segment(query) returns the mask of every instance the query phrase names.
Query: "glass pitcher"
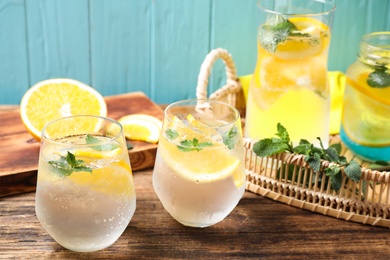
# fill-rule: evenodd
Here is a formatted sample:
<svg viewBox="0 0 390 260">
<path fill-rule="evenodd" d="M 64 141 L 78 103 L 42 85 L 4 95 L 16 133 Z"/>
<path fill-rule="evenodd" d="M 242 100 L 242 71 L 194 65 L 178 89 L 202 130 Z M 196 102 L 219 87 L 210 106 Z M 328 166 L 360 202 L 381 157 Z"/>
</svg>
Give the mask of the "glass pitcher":
<svg viewBox="0 0 390 260">
<path fill-rule="evenodd" d="M 257 63 L 249 89 L 247 104 L 245 136 L 255 140 L 274 137 L 276 130 L 277 123 L 281 123 L 288 131 L 295 146 L 302 138 L 319 146 L 319 136 L 326 147 L 329 139 L 330 89 L 327 76 L 328 51 L 331 37 L 331 27 L 335 6 L 334 2 L 330 0 L 259 0 L 258 4 L 260 11 L 260 25 L 258 29 L 258 50 Z"/>
</svg>

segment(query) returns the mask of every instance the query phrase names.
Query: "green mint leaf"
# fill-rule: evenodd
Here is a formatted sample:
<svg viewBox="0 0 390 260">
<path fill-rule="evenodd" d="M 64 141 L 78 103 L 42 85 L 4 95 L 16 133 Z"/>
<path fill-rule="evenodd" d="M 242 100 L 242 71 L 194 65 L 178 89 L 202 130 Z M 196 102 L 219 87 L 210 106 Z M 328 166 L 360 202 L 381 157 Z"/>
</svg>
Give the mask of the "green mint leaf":
<svg viewBox="0 0 390 260">
<path fill-rule="evenodd" d="M 276 138 L 266 138 L 268 139 L 263 139 L 259 141 L 254 144 L 253 150 L 257 156 L 263 157 L 281 153 L 287 151 L 289 148 L 288 144 L 287 144 L 280 139 Z"/>
<path fill-rule="evenodd" d="M 352 160 L 347 167 L 344 168 L 344 171 L 349 178 L 356 182 L 358 182 L 360 179 L 362 174 L 361 172 L 361 168 L 359 164 L 356 161 Z"/>
<path fill-rule="evenodd" d="M 280 137 L 284 142 L 288 143 L 290 142 L 290 138 L 286 128 L 281 124 L 279 122 L 277 125 L 277 131 L 276 135 Z"/>
<path fill-rule="evenodd" d="M 387 71 L 386 73 L 386 67 L 384 66 L 380 66 L 382 67 L 376 67 L 374 71 L 369 74 L 367 78 L 367 83 L 370 87 L 377 88 L 383 88 L 390 87 L 390 75 Z"/>
<path fill-rule="evenodd" d="M 292 22 L 280 15 L 274 15 L 269 19 L 267 20 L 266 24 L 261 26 L 258 31 L 258 36 L 261 46 L 271 54 L 275 53 L 278 44 L 285 42 L 289 36 L 308 37 L 312 37 L 310 34 L 301 32 Z M 319 39 L 313 39 L 313 44 L 318 44 Z"/>
<path fill-rule="evenodd" d="M 65 158 L 68 164 L 72 167 L 78 166 L 76 165 L 79 163 L 80 163 L 79 161 L 78 163 L 74 155 L 75 154 L 73 154 L 68 151 L 67 154 L 66 158 Z"/>
<path fill-rule="evenodd" d="M 106 143 L 108 144 L 103 144 L 99 146 L 92 146 L 91 148 L 97 151 L 110 151 L 115 149 L 119 147 L 117 144 L 111 143 Z M 99 139 L 89 134 L 86 137 L 86 144 L 95 144 L 101 142 Z"/>
<path fill-rule="evenodd" d="M 332 177 L 330 177 L 331 181 L 332 188 L 336 191 L 339 191 L 341 189 L 342 183 L 342 177 L 341 170 L 340 172 Z"/>
<path fill-rule="evenodd" d="M 223 141 L 223 142 L 228 148 L 229 149 L 233 149 L 236 140 L 235 136 L 236 138 L 238 131 L 236 127 L 237 126 L 233 126 L 228 132 L 222 135 Z"/>
<path fill-rule="evenodd" d="M 336 149 L 332 148 L 334 147 L 330 147 L 326 149 L 325 150 L 325 157 L 324 159 L 329 161 L 332 162 L 339 162 L 339 158 L 340 158 L 339 154 Z"/>
<path fill-rule="evenodd" d="M 73 170 L 69 165 L 69 164 L 63 162 L 57 161 L 50 161 L 47 163 L 51 166 L 51 170 L 56 173 L 62 176 L 69 176 L 73 171 Z"/>
<path fill-rule="evenodd" d="M 83 171 L 92 173 L 92 169 L 89 167 L 84 165 L 84 161 L 80 160 L 76 160 L 75 156 L 73 154 L 68 151 L 66 157 L 62 156 L 61 156 L 59 161 L 49 161 L 48 163 L 52 168 L 53 171 L 62 176 L 69 176 L 72 172 L 77 171 L 75 172 Z"/>
<path fill-rule="evenodd" d="M 197 138 L 193 138 L 193 140 L 184 140 L 179 143 L 181 144 L 177 146 L 179 150 L 184 152 L 195 151 L 200 151 L 204 148 L 209 146 L 213 146 L 211 142 L 205 142 L 199 143 L 198 139 Z"/>
<path fill-rule="evenodd" d="M 179 135 L 177 131 L 173 129 L 166 129 L 165 134 L 166 132 L 166 137 L 167 135 L 168 139 L 172 140 L 176 139 Z"/>
<path fill-rule="evenodd" d="M 341 189 L 342 180 L 342 176 L 340 167 L 336 166 L 331 166 L 325 169 L 325 174 L 330 177 L 332 187 L 335 191 L 339 191 L 340 187 Z"/>
<path fill-rule="evenodd" d="M 126 143 L 126 146 L 128 150 L 130 150 L 134 148 L 132 144 L 128 143 Z"/>
<path fill-rule="evenodd" d="M 287 19 L 279 15 L 276 15 L 271 17 L 267 22 L 267 23 L 259 28 L 258 36 L 260 43 L 264 49 L 271 53 L 275 53 L 278 44 L 286 41 L 292 30 L 297 28 Z"/>
<path fill-rule="evenodd" d="M 331 166 L 325 169 L 325 174 L 328 176 L 333 177 L 337 175 L 341 170 L 340 167 L 336 166 Z"/>
<path fill-rule="evenodd" d="M 308 155 L 311 150 L 313 146 L 312 144 L 308 143 L 303 143 L 301 141 L 299 145 L 294 147 L 293 150 L 295 153 L 299 154 Z"/>
<path fill-rule="evenodd" d="M 328 147 L 331 148 L 335 150 L 337 150 L 335 151 L 339 154 L 341 154 L 341 152 L 342 148 L 340 143 L 335 143 L 337 144 L 333 144 Z"/>
<path fill-rule="evenodd" d="M 318 172 L 320 171 L 321 163 L 321 158 L 319 154 L 318 153 L 314 153 L 314 154 L 310 156 L 306 156 L 305 159 L 305 160 L 310 166 L 313 170 L 313 171 Z"/>
</svg>

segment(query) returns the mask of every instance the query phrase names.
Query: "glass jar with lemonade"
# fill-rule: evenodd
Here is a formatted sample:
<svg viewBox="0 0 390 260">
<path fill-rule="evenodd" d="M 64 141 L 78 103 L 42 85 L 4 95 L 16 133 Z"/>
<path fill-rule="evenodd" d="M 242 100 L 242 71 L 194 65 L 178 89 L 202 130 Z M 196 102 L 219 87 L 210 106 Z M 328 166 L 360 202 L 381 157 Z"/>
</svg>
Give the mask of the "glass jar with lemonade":
<svg viewBox="0 0 390 260">
<path fill-rule="evenodd" d="M 390 32 L 375 32 L 362 37 L 358 59 L 348 68 L 345 88 L 340 136 L 342 140 L 350 150 L 363 159 L 374 161 L 390 161 Z"/>
<path fill-rule="evenodd" d="M 323 0 L 260 0 L 258 4 L 260 8 L 261 21 L 258 30 L 258 52 L 257 63 L 249 89 L 247 105 L 245 136 L 256 140 L 273 137 L 277 123 L 281 123 L 287 129 L 294 144 L 299 143 L 300 139 L 305 139 L 319 146 L 318 136 L 326 146 L 329 136 L 330 90 L 327 77 L 327 63 L 331 32 L 330 28 L 335 8 L 333 1 Z"/>
</svg>

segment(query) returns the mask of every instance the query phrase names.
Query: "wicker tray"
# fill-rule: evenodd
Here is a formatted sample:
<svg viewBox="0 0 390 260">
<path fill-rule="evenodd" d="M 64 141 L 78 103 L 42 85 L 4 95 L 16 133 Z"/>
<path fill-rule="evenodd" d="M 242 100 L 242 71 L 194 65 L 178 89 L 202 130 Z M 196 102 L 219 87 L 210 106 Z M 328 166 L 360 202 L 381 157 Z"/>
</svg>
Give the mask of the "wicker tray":
<svg viewBox="0 0 390 260">
<path fill-rule="evenodd" d="M 304 155 L 285 153 L 269 157 L 258 157 L 252 150 L 255 140 L 245 139 L 244 144 L 246 151 L 245 157 L 247 178 L 246 190 L 286 204 L 341 219 L 375 226 L 390 227 L 390 171 L 369 170 L 369 163 L 357 160 L 362 166 L 362 179 L 358 182 L 348 181 L 343 171 L 342 188 L 337 192 L 332 189 L 328 176 L 324 174 L 315 174 L 308 164 L 304 160 Z M 206 57 L 201 66 L 196 93 L 198 99 L 208 99 L 223 101 L 237 108 L 240 112 L 245 126 L 245 100 L 242 87 L 237 77 L 234 62 L 230 54 L 225 50 L 220 48 L 211 51 Z M 225 64 L 227 81 L 225 85 L 207 97 L 207 86 L 212 66 L 217 59 L 222 59 Z M 353 157 L 352 153 L 343 146 L 342 154 L 349 159 Z M 330 143 L 341 143 L 339 136 L 331 136 Z M 322 161 L 321 172 L 332 163 L 326 161 Z M 288 168 L 293 168 L 292 178 L 288 178 Z"/>
</svg>

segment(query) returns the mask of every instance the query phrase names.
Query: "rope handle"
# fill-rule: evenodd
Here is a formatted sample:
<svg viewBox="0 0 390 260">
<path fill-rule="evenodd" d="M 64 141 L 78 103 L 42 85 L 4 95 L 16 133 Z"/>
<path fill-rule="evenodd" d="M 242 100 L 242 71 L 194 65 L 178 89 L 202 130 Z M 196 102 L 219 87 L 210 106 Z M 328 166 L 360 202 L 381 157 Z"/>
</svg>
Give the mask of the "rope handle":
<svg viewBox="0 0 390 260">
<path fill-rule="evenodd" d="M 204 61 L 201 66 L 200 71 L 198 78 L 198 83 L 196 89 L 196 95 L 197 99 L 207 99 L 207 93 L 208 79 L 210 75 L 212 67 L 217 59 L 222 59 L 225 65 L 226 73 L 226 86 L 232 85 L 234 86 L 238 85 L 237 81 L 237 77 L 236 68 L 232 57 L 226 49 L 218 48 L 211 51 L 206 57 Z"/>
</svg>

